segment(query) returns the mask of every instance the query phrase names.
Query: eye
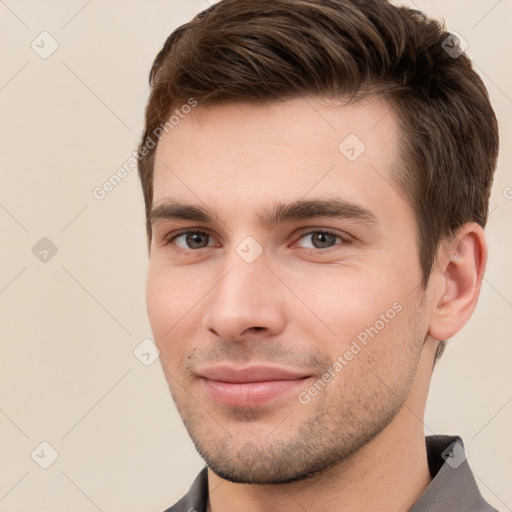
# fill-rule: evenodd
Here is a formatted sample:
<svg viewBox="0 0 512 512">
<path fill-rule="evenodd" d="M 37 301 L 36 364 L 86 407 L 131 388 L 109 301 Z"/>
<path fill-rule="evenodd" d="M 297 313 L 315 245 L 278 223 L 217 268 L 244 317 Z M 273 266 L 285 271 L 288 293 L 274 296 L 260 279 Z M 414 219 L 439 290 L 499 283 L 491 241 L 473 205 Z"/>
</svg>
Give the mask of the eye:
<svg viewBox="0 0 512 512">
<path fill-rule="evenodd" d="M 334 246 L 338 243 L 344 241 L 340 236 L 330 232 L 326 231 L 313 231 L 301 237 L 297 245 L 304 248 L 319 249 L 323 249 L 330 248 Z"/>
<path fill-rule="evenodd" d="M 187 231 L 189 232 L 182 233 L 173 237 L 168 241 L 174 243 L 178 247 L 182 249 L 199 249 L 207 247 L 211 245 L 210 235 L 208 233 L 197 231 Z"/>
</svg>

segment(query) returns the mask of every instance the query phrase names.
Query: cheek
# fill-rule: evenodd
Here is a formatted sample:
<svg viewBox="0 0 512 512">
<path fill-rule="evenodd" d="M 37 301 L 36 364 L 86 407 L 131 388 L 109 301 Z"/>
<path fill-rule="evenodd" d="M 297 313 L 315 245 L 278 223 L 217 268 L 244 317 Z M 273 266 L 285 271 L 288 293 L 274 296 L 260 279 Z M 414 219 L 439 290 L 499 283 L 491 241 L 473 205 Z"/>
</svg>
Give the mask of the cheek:
<svg viewBox="0 0 512 512">
<path fill-rule="evenodd" d="M 171 327 L 173 322 L 173 304 L 177 299 L 168 293 L 169 285 L 164 272 L 160 272 L 155 266 L 150 263 L 146 284 L 146 301 L 148 317 L 151 325 L 155 341 L 159 342 L 165 331 Z"/>
<path fill-rule="evenodd" d="M 157 278 L 149 273 L 146 290 L 148 318 L 152 329 L 154 341 L 160 352 L 160 362 L 171 390 L 174 388 L 174 381 L 178 376 L 180 370 L 183 366 L 183 362 L 186 355 L 186 344 L 183 340 L 183 325 L 188 316 L 184 318 L 183 304 L 186 300 L 182 300 L 181 294 L 172 293 L 173 287 L 162 279 L 159 274 Z"/>
<path fill-rule="evenodd" d="M 303 327 L 312 331 L 321 328 L 322 333 L 327 333 L 334 349 L 341 349 L 366 329 L 378 322 L 377 327 L 383 327 L 381 322 L 385 322 L 386 328 L 396 315 L 399 306 L 393 306 L 400 294 L 391 288 L 388 283 L 380 283 L 374 273 L 361 271 L 355 274 L 340 268 L 332 268 L 327 272 L 323 271 L 321 276 L 310 273 L 307 279 L 303 277 L 295 281 L 296 296 L 304 298 L 302 302 L 297 301 L 294 307 L 296 319 L 303 324 Z M 326 348 L 325 337 L 321 344 Z M 384 314 L 384 321 L 380 318 Z"/>
<path fill-rule="evenodd" d="M 371 367 L 378 376 L 390 385 L 400 386 L 402 381 L 409 379 L 410 370 L 415 363 L 421 348 L 421 330 L 418 306 L 415 294 L 410 294 L 410 290 L 403 287 L 401 282 L 378 281 L 378 275 L 371 279 L 360 279 L 352 282 L 348 279 L 328 279 L 329 287 L 319 287 L 314 279 L 304 284 L 304 291 L 308 289 L 308 304 L 330 329 L 327 336 L 319 334 L 327 329 L 319 330 L 320 322 L 311 315 L 313 322 L 307 321 L 304 315 L 299 315 L 302 331 L 310 343 L 315 343 L 318 351 L 329 356 L 334 361 L 339 360 L 343 366 L 343 378 L 338 379 L 338 387 L 351 375 L 355 377 L 364 368 Z"/>
<path fill-rule="evenodd" d="M 200 281 L 181 269 L 166 268 L 150 262 L 146 285 L 146 300 L 148 317 L 155 340 L 161 351 L 167 349 L 170 340 L 175 339 L 181 329 L 193 317 L 194 309 L 200 301 L 204 291 L 200 285 Z"/>
</svg>

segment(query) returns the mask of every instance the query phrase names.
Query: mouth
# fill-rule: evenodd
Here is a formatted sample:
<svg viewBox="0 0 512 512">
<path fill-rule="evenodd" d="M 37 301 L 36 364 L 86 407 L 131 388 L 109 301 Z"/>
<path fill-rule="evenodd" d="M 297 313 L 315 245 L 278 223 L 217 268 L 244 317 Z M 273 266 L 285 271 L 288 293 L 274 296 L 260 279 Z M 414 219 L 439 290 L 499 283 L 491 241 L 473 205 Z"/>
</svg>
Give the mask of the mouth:
<svg viewBox="0 0 512 512">
<path fill-rule="evenodd" d="M 239 368 L 224 365 L 205 368 L 197 372 L 204 384 L 208 394 L 215 402 L 232 407 L 256 407 L 286 395 L 303 384 L 311 375 L 300 371 L 270 366 L 252 366 Z"/>
</svg>

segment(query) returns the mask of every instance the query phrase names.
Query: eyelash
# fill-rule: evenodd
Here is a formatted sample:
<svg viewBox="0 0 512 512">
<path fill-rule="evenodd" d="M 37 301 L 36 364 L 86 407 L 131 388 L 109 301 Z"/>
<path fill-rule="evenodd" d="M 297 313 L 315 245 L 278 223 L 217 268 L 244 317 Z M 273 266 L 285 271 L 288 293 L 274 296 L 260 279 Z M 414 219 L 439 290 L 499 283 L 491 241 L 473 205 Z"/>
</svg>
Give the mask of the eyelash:
<svg viewBox="0 0 512 512">
<path fill-rule="evenodd" d="M 323 229 L 315 229 L 301 233 L 297 238 L 295 243 L 307 236 L 312 234 L 319 233 L 331 235 L 337 238 L 341 241 L 335 245 L 324 249 L 318 248 L 301 248 L 311 252 L 316 252 L 325 253 L 335 249 L 341 244 L 345 246 L 352 244 L 352 240 L 339 234 L 339 233 L 325 228 Z M 164 246 L 168 246 L 172 244 L 175 239 L 183 235 L 194 233 L 195 234 L 199 234 L 211 236 L 207 231 L 189 229 L 170 234 L 164 238 Z M 195 249 L 185 249 L 177 247 L 180 250 L 185 253 L 196 253 L 200 250 L 205 248 Z"/>
</svg>

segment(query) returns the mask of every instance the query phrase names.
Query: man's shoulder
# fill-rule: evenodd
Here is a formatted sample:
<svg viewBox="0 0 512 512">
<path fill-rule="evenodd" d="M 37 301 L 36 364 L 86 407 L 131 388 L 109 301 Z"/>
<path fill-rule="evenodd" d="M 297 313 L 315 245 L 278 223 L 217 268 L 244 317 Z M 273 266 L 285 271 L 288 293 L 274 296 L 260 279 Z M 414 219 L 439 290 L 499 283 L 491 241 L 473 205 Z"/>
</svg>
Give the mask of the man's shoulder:
<svg viewBox="0 0 512 512">
<path fill-rule="evenodd" d="M 206 512 L 206 505 L 208 494 L 208 487 L 207 468 L 205 467 L 197 476 L 187 493 L 179 501 L 169 508 L 163 512 Z"/>
</svg>

